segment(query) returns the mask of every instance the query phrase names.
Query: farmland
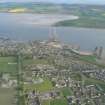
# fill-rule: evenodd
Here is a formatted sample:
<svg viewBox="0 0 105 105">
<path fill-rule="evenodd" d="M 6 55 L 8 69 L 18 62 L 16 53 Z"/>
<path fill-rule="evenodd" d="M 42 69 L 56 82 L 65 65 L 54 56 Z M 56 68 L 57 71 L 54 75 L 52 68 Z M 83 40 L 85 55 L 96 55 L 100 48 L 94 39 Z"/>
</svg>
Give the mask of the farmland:
<svg viewBox="0 0 105 105">
<path fill-rule="evenodd" d="M 12 73 L 16 73 L 17 71 L 16 62 L 16 58 L 14 57 L 0 57 L 0 72 Z"/>
</svg>

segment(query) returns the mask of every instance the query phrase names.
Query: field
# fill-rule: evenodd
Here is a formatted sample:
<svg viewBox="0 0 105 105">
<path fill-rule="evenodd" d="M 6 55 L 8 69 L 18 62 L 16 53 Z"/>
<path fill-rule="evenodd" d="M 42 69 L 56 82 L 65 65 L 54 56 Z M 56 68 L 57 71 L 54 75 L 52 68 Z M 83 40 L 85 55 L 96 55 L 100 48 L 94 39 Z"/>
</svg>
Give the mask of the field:
<svg viewBox="0 0 105 105">
<path fill-rule="evenodd" d="M 48 79 L 44 79 L 44 82 L 39 84 L 34 84 L 24 85 L 24 90 L 36 90 L 42 92 L 44 92 L 49 91 L 53 89 L 52 84 Z"/>
<path fill-rule="evenodd" d="M 97 19 L 93 19 L 89 17 L 85 17 L 87 18 L 80 18 L 77 20 L 67 20 L 56 23 L 56 26 L 67 26 L 78 27 L 91 28 L 105 28 L 105 20 L 99 19 L 101 20 Z"/>
<path fill-rule="evenodd" d="M 14 13 L 21 13 L 26 11 L 28 9 L 22 8 L 14 8 L 16 9 L 12 9 L 7 12 Z"/>
<path fill-rule="evenodd" d="M 99 87 L 100 89 L 101 90 L 103 91 L 101 92 L 105 92 L 105 82 L 101 81 L 102 80 L 98 80 L 91 78 L 84 78 L 85 84 L 88 85 L 95 85 Z"/>
<path fill-rule="evenodd" d="M 65 88 L 59 90 L 61 90 L 61 98 L 59 99 L 53 99 L 44 101 L 43 100 L 41 104 L 44 105 L 67 105 L 67 100 L 64 98 L 67 96 L 69 96 L 73 94 L 71 89 Z"/>
<path fill-rule="evenodd" d="M 96 65 L 102 68 L 105 68 L 105 65 L 101 63 L 99 63 L 97 62 L 97 58 L 94 56 L 90 56 L 92 55 L 88 56 L 79 56 L 78 59 L 85 62 L 90 63 L 94 65 Z"/>
<path fill-rule="evenodd" d="M 15 65 L 16 61 L 16 58 L 14 57 L 0 57 L 0 74 L 1 72 L 4 73 L 8 73 L 15 74 L 17 70 L 16 63 Z M 16 91 L 14 89 L 10 88 L 0 88 L 0 105 L 13 105 L 14 104 L 15 105 L 15 97 L 14 96 L 16 95 Z"/>
<path fill-rule="evenodd" d="M 67 103 L 66 99 L 62 98 L 63 99 L 58 99 L 45 101 L 41 104 L 43 105 L 67 105 Z"/>
<path fill-rule="evenodd" d="M 17 71 L 16 62 L 16 58 L 14 57 L 0 57 L 0 72 L 13 73 L 15 73 Z"/>
<path fill-rule="evenodd" d="M 91 8 L 90 6 L 90 8 L 86 6 L 85 9 L 86 10 L 78 10 L 77 16 L 79 16 L 79 19 L 75 20 L 67 20 L 59 22 L 54 25 L 59 26 L 69 26 L 76 27 L 91 28 L 100 28 L 104 29 L 105 27 L 105 21 L 104 17 L 105 19 L 104 10 L 102 8 L 97 6 L 97 7 L 92 6 Z M 97 10 L 93 9 L 96 8 L 97 8 Z M 75 11 L 74 12 L 75 14 Z"/>
<path fill-rule="evenodd" d="M 6 89 L 0 88 L 0 105 L 13 105 L 15 101 L 13 100 L 15 100 L 14 95 L 15 97 L 15 90 L 11 89 L 6 88 L 8 89 Z"/>
<path fill-rule="evenodd" d="M 14 57 L 0 57 L 0 72 L 12 72 L 10 73 L 16 72 L 17 67 L 16 66 L 16 58 Z"/>
<path fill-rule="evenodd" d="M 99 91 L 104 92 L 105 92 L 105 82 L 100 80 L 88 77 L 79 73 L 74 73 L 76 74 L 72 74 L 72 79 L 82 81 L 80 82 L 85 84 L 83 85 L 96 85 L 94 86 L 98 87 Z M 67 90 L 66 89 L 66 91 L 67 91 Z M 71 92 L 72 94 L 72 91 Z"/>
<path fill-rule="evenodd" d="M 94 56 L 81 56 L 81 59 L 92 62 L 96 62 L 96 57 Z"/>
<path fill-rule="evenodd" d="M 73 93 L 71 89 L 66 87 L 66 88 L 61 89 L 62 93 L 64 97 L 73 95 Z"/>
</svg>

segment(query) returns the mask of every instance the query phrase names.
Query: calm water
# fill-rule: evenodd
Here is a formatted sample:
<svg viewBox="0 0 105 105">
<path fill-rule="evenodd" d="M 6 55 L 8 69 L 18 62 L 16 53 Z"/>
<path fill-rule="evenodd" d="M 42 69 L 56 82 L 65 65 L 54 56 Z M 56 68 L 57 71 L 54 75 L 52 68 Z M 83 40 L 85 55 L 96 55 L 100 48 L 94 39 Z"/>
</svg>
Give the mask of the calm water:
<svg viewBox="0 0 105 105">
<path fill-rule="evenodd" d="M 33 24 L 29 24 L 29 23 L 33 23 L 34 21 L 35 16 L 32 14 L 12 14 L 4 13 L 0 13 L 0 36 L 3 36 L 8 37 L 12 39 L 20 41 L 37 40 L 45 40 L 49 38 L 49 27 L 43 27 L 45 26 L 37 27 L 37 26 Z M 105 49 L 105 30 L 98 29 L 100 30 L 94 29 L 86 29 L 80 28 L 62 27 L 58 27 L 60 28 L 56 28 L 58 36 L 58 39 L 64 42 L 70 43 L 73 44 L 80 45 L 81 47 L 81 49 L 88 50 L 92 50 L 97 46 L 103 46 Z"/>
</svg>

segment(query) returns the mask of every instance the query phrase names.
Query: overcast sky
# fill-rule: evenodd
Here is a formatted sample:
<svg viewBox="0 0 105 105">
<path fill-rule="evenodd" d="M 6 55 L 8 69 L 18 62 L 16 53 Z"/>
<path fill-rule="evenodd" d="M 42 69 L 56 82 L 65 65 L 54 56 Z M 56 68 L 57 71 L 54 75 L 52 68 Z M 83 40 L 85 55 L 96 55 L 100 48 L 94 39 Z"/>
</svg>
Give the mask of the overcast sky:
<svg viewBox="0 0 105 105">
<path fill-rule="evenodd" d="M 0 2 L 39 2 L 40 1 L 45 2 L 49 1 L 48 2 L 61 3 L 70 3 L 68 4 L 76 3 L 89 4 L 105 4 L 105 0 L 0 0 Z"/>
</svg>

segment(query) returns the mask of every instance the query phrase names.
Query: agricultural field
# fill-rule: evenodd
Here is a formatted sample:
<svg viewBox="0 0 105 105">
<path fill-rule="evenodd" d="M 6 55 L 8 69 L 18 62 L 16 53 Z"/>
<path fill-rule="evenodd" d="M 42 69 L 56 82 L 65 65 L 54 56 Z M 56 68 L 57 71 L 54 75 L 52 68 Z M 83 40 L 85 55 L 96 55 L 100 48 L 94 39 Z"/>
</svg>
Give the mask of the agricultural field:
<svg viewBox="0 0 105 105">
<path fill-rule="evenodd" d="M 17 67 L 15 66 L 17 66 L 16 62 L 16 58 L 14 57 L 0 57 L 0 72 L 9 73 L 16 73 L 17 71 Z"/>
</svg>

